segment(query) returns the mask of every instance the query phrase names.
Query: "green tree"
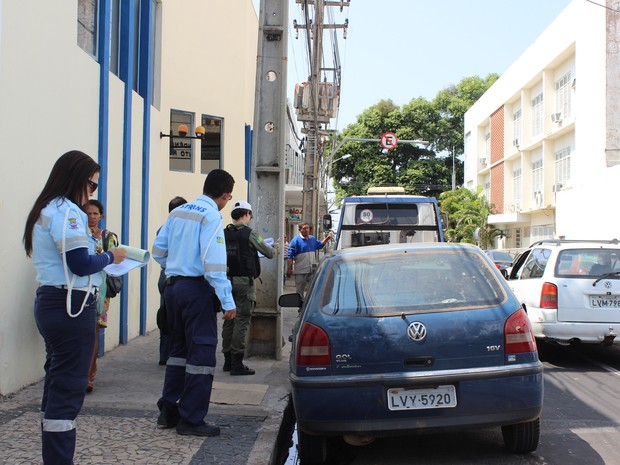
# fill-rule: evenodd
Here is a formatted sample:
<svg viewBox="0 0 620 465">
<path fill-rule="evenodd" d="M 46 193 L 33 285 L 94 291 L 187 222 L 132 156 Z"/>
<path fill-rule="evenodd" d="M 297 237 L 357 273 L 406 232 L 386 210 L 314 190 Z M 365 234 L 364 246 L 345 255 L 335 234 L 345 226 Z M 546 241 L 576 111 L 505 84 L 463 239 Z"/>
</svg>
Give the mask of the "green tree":
<svg viewBox="0 0 620 465">
<path fill-rule="evenodd" d="M 479 244 L 481 248 L 486 249 L 493 248 L 496 237 L 501 236 L 501 231 L 487 223 L 487 219 L 493 207 L 482 193 L 481 187 L 475 192 L 463 187 L 452 191 L 443 192 L 439 197 L 440 208 L 448 217 L 448 227 L 445 233 L 446 240 L 450 242 L 461 242 Z M 478 240 L 476 240 L 476 231 L 478 231 Z"/>
<path fill-rule="evenodd" d="M 497 78 L 497 74 L 491 74 L 484 79 L 476 76 L 465 78 L 457 84 L 440 91 L 432 102 L 420 97 L 413 99 L 401 108 L 389 100 L 382 100 L 365 110 L 357 117 L 357 121 L 344 129 L 339 138 L 355 138 L 378 139 L 387 131 L 394 132 L 400 140 L 424 140 L 429 142 L 428 148 L 404 143 L 389 151 L 383 150 L 379 144 L 349 141 L 343 144 L 333 158 L 332 175 L 337 197 L 365 194 L 368 186 L 395 185 L 402 186 L 408 194 L 435 196 L 452 187 L 452 157 L 463 153 L 463 115 Z M 459 186 L 463 181 L 463 162 L 456 158 L 455 163 L 456 180 Z M 348 153 L 351 157 L 341 158 Z"/>
<path fill-rule="evenodd" d="M 463 154 L 464 128 L 464 115 L 471 107 L 489 88 L 500 77 L 495 72 L 482 79 L 477 76 L 465 77 L 455 86 L 450 86 L 440 91 L 432 102 L 433 106 L 440 116 L 438 127 L 436 143 L 436 149 L 440 151 L 451 151 L 455 149 L 457 155 Z"/>
</svg>

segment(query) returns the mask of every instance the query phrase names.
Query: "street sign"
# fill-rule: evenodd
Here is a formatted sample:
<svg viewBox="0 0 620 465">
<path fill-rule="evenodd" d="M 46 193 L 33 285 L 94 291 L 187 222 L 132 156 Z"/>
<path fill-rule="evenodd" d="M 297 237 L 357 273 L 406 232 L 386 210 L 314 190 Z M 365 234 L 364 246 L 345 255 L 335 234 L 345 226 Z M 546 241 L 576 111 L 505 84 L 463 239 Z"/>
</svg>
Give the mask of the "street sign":
<svg viewBox="0 0 620 465">
<path fill-rule="evenodd" d="M 396 135 L 391 132 L 387 132 L 382 135 L 380 142 L 382 147 L 387 150 L 391 150 L 395 148 L 398 144 L 398 139 Z"/>
</svg>

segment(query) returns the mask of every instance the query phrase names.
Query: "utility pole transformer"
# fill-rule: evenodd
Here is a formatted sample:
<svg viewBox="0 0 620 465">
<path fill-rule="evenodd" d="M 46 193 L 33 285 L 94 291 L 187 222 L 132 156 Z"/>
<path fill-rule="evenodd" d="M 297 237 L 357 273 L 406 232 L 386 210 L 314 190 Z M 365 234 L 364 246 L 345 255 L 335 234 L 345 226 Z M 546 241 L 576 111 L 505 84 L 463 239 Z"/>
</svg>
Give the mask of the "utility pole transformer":
<svg viewBox="0 0 620 465">
<path fill-rule="evenodd" d="M 283 250 L 284 222 L 283 217 L 285 205 L 285 151 L 287 124 L 286 114 L 287 96 L 288 0 L 260 0 L 255 107 L 253 133 L 251 187 L 251 203 L 255 218 L 253 227 L 264 238 L 272 237 L 280 242 L 280 250 Z M 257 301 L 252 320 L 247 348 L 247 355 L 270 356 L 280 360 L 282 347 L 282 317 L 276 301 L 282 291 L 283 261 L 279 253 L 271 260 L 261 259 L 261 274 L 256 283 L 257 291 Z"/>
<path fill-rule="evenodd" d="M 339 6 L 342 13 L 344 6 L 349 6 L 350 0 L 297 0 L 305 14 L 305 23 L 299 25 L 295 19 L 293 26 L 298 36 L 299 30 L 305 30 L 310 56 L 310 73 L 308 82 L 297 85 L 294 104 L 297 114 L 297 120 L 304 123 L 303 131 L 307 136 L 302 196 L 302 221 L 314 224 L 316 235 L 320 226 L 319 217 L 320 194 L 321 188 L 320 178 L 324 137 L 330 132 L 326 129 L 330 122 L 330 119 L 336 117 L 339 104 L 340 82 L 340 70 L 339 57 L 335 55 L 333 67 L 325 67 L 323 56 L 323 35 L 325 30 L 336 29 L 343 29 L 345 39 L 348 26 L 348 19 L 342 24 L 325 24 L 325 7 Z M 333 81 L 328 83 L 325 73 L 333 73 Z M 309 16 L 309 6 L 314 6 L 314 19 Z"/>
</svg>

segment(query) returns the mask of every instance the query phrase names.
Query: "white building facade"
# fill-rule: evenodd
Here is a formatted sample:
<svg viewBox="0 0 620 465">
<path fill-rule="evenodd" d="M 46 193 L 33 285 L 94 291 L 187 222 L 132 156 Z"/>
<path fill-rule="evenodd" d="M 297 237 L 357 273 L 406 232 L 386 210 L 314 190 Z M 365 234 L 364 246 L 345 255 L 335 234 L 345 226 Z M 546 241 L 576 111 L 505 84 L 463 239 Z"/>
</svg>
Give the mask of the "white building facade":
<svg viewBox="0 0 620 465">
<path fill-rule="evenodd" d="M 59 155 L 76 148 L 90 155 L 102 166 L 97 197 L 105 206 L 105 227 L 117 233 L 122 243 L 150 250 L 158 227 L 166 220 L 168 200 L 179 195 L 191 201 L 201 194 L 206 173 L 213 168 L 227 169 L 236 180 L 234 198 L 248 198 L 257 50 L 258 19 L 251 0 L 204 1 L 196 0 L 0 0 L 0 153 L 3 161 L 0 176 L 0 223 L 3 227 L 0 249 L 4 264 L 0 271 L 0 280 L 4 283 L 0 314 L 0 396 L 9 394 L 42 378 L 45 350 L 33 318 L 33 305 L 36 283 L 34 269 L 23 248 L 22 239 L 26 217 Z M 160 303 L 157 285 L 159 266 L 153 264 L 128 274 L 121 294 L 112 300 L 102 346 L 107 350 L 156 328 L 155 315 Z M 202 140 L 178 137 L 181 124 L 187 125 L 190 137 L 198 125 L 206 129 Z M 231 218 L 229 209 L 222 212 L 225 219 Z"/>
<path fill-rule="evenodd" d="M 606 7 L 579 0 L 574 0 L 473 106 L 465 115 L 465 187 L 474 190 L 481 187 L 493 207 L 487 222 L 505 233 L 496 246 L 517 251 L 545 238 L 594 239 L 620 238 L 620 218 L 615 214 L 613 206 L 620 180 L 620 7 L 620 0 L 607 0 Z"/>
</svg>

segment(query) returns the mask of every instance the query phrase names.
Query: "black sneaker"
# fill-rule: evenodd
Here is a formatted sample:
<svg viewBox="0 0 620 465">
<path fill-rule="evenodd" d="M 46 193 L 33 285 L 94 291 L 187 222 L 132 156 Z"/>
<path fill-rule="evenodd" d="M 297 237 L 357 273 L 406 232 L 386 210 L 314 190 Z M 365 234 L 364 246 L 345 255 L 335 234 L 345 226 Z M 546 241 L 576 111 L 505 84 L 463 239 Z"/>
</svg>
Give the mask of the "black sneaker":
<svg viewBox="0 0 620 465">
<path fill-rule="evenodd" d="M 161 408 L 160 414 L 157 420 L 157 425 L 165 429 L 175 427 L 179 422 L 180 417 L 178 411 L 170 408 L 164 404 Z"/>
<path fill-rule="evenodd" d="M 183 419 L 180 419 L 176 427 L 177 433 L 181 435 L 189 435 L 205 437 L 219 436 L 220 432 L 220 428 L 214 425 L 211 425 L 203 422 L 202 424 L 195 425 L 190 423 Z"/>
</svg>

